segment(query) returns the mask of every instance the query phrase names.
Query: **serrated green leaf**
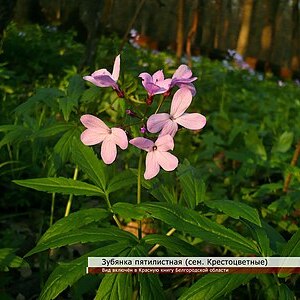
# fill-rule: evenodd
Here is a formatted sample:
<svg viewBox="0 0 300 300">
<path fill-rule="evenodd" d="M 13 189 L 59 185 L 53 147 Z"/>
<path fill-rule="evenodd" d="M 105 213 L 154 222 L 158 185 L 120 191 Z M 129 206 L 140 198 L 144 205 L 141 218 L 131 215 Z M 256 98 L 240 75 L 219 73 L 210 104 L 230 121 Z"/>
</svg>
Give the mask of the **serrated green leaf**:
<svg viewBox="0 0 300 300">
<path fill-rule="evenodd" d="M 126 187 L 130 187 L 131 185 L 136 184 L 136 178 L 130 170 L 126 170 L 120 173 L 119 173 L 111 178 L 108 183 L 107 189 L 107 193 L 111 193 L 122 189 Z"/>
<path fill-rule="evenodd" d="M 241 285 L 245 284 L 251 280 L 255 276 L 251 274 L 209 274 L 204 276 L 200 279 L 187 290 L 178 300 L 212 300 L 217 299 L 226 295 Z"/>
<path fill-rule="evenodd" d="M 96 295 L 95 300 L 110 300 L 114 299 L 123 300 L 132 300 L 133 288 L 132 274 L 128 273 L 124 274 L 113 273 L 111 274 L 106 274 L 102 280 Z"/>
<path fill-rule="evenodd" d="M 281 256 L 284 257 L 300 257 L 300 228 L 291 238 L 287 243 L 282 250 Z"/>
<path fill-rule="evenodd" d="M 69 83 L 67 90 L 67 94 L 68 98 L 74 99 L 76 101 L 79 99 L 84 90 L 84 81 L 80 75 L 76 74 L 70 78 Z"/>
<path fill-rule="evenodd" d="M 162 300 L 166 299 L 164 292 L 162 288 L 162 284 L 159 278 L 158 274 L 138 274 L 138 281 L 140 284 L 140 300 L 155 300 L 159 299 Z"/>
<path fill-rule="evenodd" d="M 201 215 L 196 211 L 175 205 L 172 205 L 164 203 L 144 203 L 140 206 L 145 209 L 152 217 L 159 219 L 177 229 L 194 236 L 218 245 L 227 246 L 227 247 L 248 253 L 253 253 L 257 254 L 259 253 L 256 245 L 252 241 L 233 231 Z"/>
<path fill-rule="evenodd" d="M 101 188 L 103 192 L 106 191 L 107 181 L 104 163 L 98 159 L 92 149 L 82 144 L 79 140 L 75 140 L 73 145 L 72 158 L 74 162 L 78 165 L 81 170 L 87 174 L 90 180 L 94 182 L 97 186 Z"/>
<path fill-rule="evenodd" d="M 61 123 L 59 124 L 51 125 L 51 126 L 44 128 L 39 129 L 38 131 L 33 134 L 33 137 L 37 138 L 44 137 L 48 137 L 53 136 L 71 129 L 73 128 L 74 130 L 74 124 L 70 123 Z"/>
<path fill-rule="evenodd" d="M 65 121 L 69 121 L 69 119 L 71 112 L 76 108 L 78 104 L 78 100 L 75 98 L 64 97 L 59 99 L 59 109 L 62 111 L 64 118 Z"/>
<path fill-rule="evenodd" d="M 74 139 L 75 141 L 78 137 L 79 138 L 80 133 L 78 129 L 79 128 L 71 128 L 73 129 L 69 130 L 63 134 L 63 135 L 58 141 L 54 147 L 54 152 L 58 154 L 60 157 L 63 163 L 70 159 L 71 155 L 73 152 L 74 146 L 73 148 Z"/>
<path fill-rule="evenodd" d="M 159 244 L 164 247 L 168 249 L 168 250 L 179 254 L 183 256 L 189 256 L 187 257 L 196 256 L 201 256 L 201 252 L 196 248 L 188 243 L 176 237 L 156 234 L 149 234 L 151 235 L 147 235 L 142 239 L 148 244 L 153 244 L 151 245 Z"/>
<path fill-rule="evenodd" d="M 0 250 L 0 270 L 3 271 L 7 271 L 9 267 L 10 268 L 18 268 L 22 266 L 28 266 L 28 263 L 25 261 L 20 257 L 15 254 L 15 251 L 17 250 L 10 248 L 3 248 L 1 249 Z"/>
<path fill-rule="evenodd" d="M 56 178 L 41 178 L 33 179 L 17 180 L 13 180 L 13 182 L 19 185 L 41 191 L 52 193 L 56 192 L 57 193 L 68 194 L 79 195 L 94 196 L 98 195 L 103 196 L 103 192 L 99 187 L 83 182 L 71 179 L 60 177 Z"/>
<path fill-rule="evenodd" d="M 168 187 L 162 184 L 157 185 L 159 186 L 154 185 L 152 189 L 151 187 L 150 194 L 152 195 L 158 200 L 162 202 L 173 203 L 177 203 L 177 198 L 175 194 L 170 191 Z"/>
<path fill-rule="evenodd" d="M 147 215 L 144 210 L 130 203 L 118 202 L 112 206 L 112 210 L 114 213 L 119 215 L 123 217 L 124 218 L 129 218 L 139 220 L 141 220 L 147 216 Z"/>
<path fill-rule="evenodd" d="M 113 244 L 97 249 L 82 256 L 81 257 L 70 262 L 61 264 L 52 272 L 44 286 L 39 299 L 42 300 L 49 300 L 54 299 L 64 290 L 69 286 L 73 285 L 77 280 L 86 274 L 86 269 L 88 261 L 88 257 L 97 257 L 118 256 L 118 254 L 128 249 L 128 243 L 123 243 L 122 242 Z"/>
<path fill-rule="evenodd" d="M 216 209 L 223 212 L 229 216 L 233 218 L 238 219 L 242 218 L 251 222 L 259 226 L 261 226 L 261 222 L 257 210 L 244 203 L 235 201 L 227 200 L 216 200 L 212 201 L 206 201 L 205 203 L 208 207 Z"/>
<path fill-rule="evenodd" d="M 246 146 L 250 151 L 259 156 L 262 160 L 266 160 L 267 158 L 267 154 L 264 146 L 262 141 L 258 136 L 257 132 L 255 130 L 251 130 L 244 136 Z"/>
<path fill-rule="evenodd" d="M 70 231 L 66 234 L 57 234 L 51 237 L 46 240 L 39 241 L 36 247 L 31 250 L 26 256 L 29 256 L 36 253 L 41 252 L 48 249 L 52 249 L 64 246 L 78 243 L 97 242 L 104 241 L 119 242 L 128 241 L 128 245 L 129 243 L 137 239 L 133 235 L 129 233 L 114 227 L 107 228 L 89 228 L 77 229 L 73 231 Z"/>
<path fill-rule="evenodd" d="M 253 222 L 245 221 L 245 223 L 249 228 L 252 235 L 254 239 L 257 243 L 259 247 L 261 255 L 261 256 L 265 257 L 269 257 L 273 255 L 273 252 L 271 248 L 270 247 L 270 240 L 264 227 L 256 226 L 258 225 L 251 223 Z"/>
<path fill-rule="evenodd" d="M 280 284 L 280 286 L 278 288 L 278 299 L 283 300 L 292 300 L 296 299 L 295 296 L 295 295 L 289 288 L 286 284 Z"/>
<path fill-rule="evenodd" d="M 21 142 L 25 141 L 23 140 L 28 140 L 32 133 L 32 130 L 28 128 L 26 128 L 22 126 L 16 126 L 13 130 L 6 133 L 0 142 L 0 150 L 4 145 L 9 144 L 15 144 Z"/>
<path fill-rule="evenodd" d="M 272 152 L 276 152 L 283 153 L 287 152 L 290 148 L 293 142 L 294 137 L 294 133 L 285 131 L 286 132 L 282 133 L 272 148 Z"/>
<path fill-rule="evenodd" d="M 59 220 L 50 227 L 39 240 L 39 243 L 44 242 L 53 237 L 60 234 L 65 234 L 69 232 L 80 228 L 91 223 L 107 218 L 111 214 L 107 210 L 99 208 L 92 208 L 88 209 L 84 209 L 77 212 L 72 213 L 65 217 Z"/>
</svg>

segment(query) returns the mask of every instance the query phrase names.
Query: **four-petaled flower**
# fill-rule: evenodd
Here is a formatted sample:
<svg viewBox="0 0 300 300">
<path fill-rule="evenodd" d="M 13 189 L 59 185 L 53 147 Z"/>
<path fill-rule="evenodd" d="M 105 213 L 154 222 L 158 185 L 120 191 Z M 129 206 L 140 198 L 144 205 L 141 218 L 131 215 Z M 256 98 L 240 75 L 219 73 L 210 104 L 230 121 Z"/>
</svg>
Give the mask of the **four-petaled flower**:
<svg viewBox="0 0 300 300">
<path fill-rule="evenodd" d="M 180 88 L 184 87 L 188 88 L 191 92 L 193 96 L 197 93 L 196 92 L 194 85 L 191 83 L 196 80 L 197 80 L 197 77 L 193 77 L 192 75 L 192 71 L 190 69 L 187 65 L 181 64 L 183 65 L 180 65 L 173 75 L 172 78 L 170 85 L 170 89 L 176 85 Z"/>
<path fill-rule="evenodd" d="M 92 115 L 87 114 L 82 116 L 81 116 L 80 120 L 87 129 L 81 134 L 81 139 L 82 143 L 89 146 L 98 144 L 102 142 L 101 149 L 101 155 L 103 162 L 107 164 L 111 164 L 116 158 L 117 152 L 116 144 L 123 150 L 128 147 L 128 140 L 125 131 L 119 128 L 109 128 L 103 121 L 96 117 Z"/>
<path fill-rule="evenodd" d="M 140 74 L 139 77 L 142 78 L 142 83 L 148 94 L 148 98 L 145 102 L 149 105 L 152 103 L 154 95 L 164 93 L 169 90 L 171 79 L 164 79 L 164 75 L 161 69 L 160 71 L 155 72 L 152 76 L 148 73 L 145 72 Z"/>
<path fill-rule="evenodd" d="M 173 150 L 174 144 L 173 138 L 169 135 L 164 135 L 166 136 L 161 136 L 154 142 L 148 139 L 142 137 L 138 137 L 133 139 L 128 142 L 135 146 L 148 152 L 146 156 L 146 169 L 144 175 L 144 179 L 150 179 L 154 177 L 158 174 L 161 166 L 165 171 L 173 171 L 178 165 L 178 161 L 177 157 L 166 151 Z"/>
<path fill-rule="evenodd" d="M 120 69 L 120 55 L 118 55 L 115 59 L 114 65 L 113 68 L 113 72 L 111 73 L 106 69 L 100 69 L 91 74 L 91 76 L 84 76 L 83 79 L 88 81 L 97 86 L 102 87 L 112 87 L 117 93 L 119 97 L 124 97 L 124 93 L 123 92 L 120 88 L 117 83 L 119 77 Z"/>
<path fill-rule="evenodd" d="M 192 99 L 192 94 L 190 90 L 186 88 L 181 88 L 174 94 L 173 99 L 171 105 L 170 114 L 166 113 L 161 113 L 155 114 L 150 116 L 147 122 L 147 127 L 148 131 L 152 133 L 156 133 L 160 131 L 160 136 L 170 134 L 173 138 L 178 129 L 178 124 L 188 129 L 194 130 L 198 130 L 204 127 L 206 123 L 206 118 L 202 115 L 198 113 L 185 113 L 186 109 L 190 106 Z"/>
</svg>

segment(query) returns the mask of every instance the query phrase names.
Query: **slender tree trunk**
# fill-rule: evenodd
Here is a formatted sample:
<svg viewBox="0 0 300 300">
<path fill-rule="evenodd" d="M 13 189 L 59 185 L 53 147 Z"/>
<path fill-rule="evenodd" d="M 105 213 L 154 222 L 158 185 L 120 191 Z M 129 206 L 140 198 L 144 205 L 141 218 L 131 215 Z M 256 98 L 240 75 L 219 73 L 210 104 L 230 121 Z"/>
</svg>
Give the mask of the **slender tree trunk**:
<svg viewBox="0 0 300 300">
<path fill-rule="evenodd" d="M 292 46 L 291 61 L 291 68 L 293 71 L 298 70 L 300 69 L 300 32 L 299 25 L 300 27 L 299 16 L 299 0 L 293 0 L 292 15 L 292 27 L 293 25 L 292 32 L 292 38 L 291 42 Z"/>
<path fill-rule="evenodd" d="M 186 45 L 186 51 L 188 59 L 188 64 L 191 68 L 192 67 L 191 52 L 191 47 L 194 41 L 197 31 L 198 23 L 199 19 L 198 6 L 198 0 L 194 0 L 193 4 L 192 13 L 192 23 L 190 29 L 188 33 Z"/>
<path fill-rule="evenodd" d="M 269 60 L 273 44 L 274 44 L 275 26 L 276 15 L 277 13 L 279 2 L 278 0 L 266 0 L 263 8 L 264 10 L 264 18 L 260 41 L 260 49 L 259 58 L 264 61 L 269 62 Z"/>
<path fill-rule="evenodd" d="M 178 60 L 182 57 L 183 52 L 184 40 L 184 0 L 178 0 L 177 15 L 177 26 L 176 45 L 176 56 Z"/>
<path fill-rule="evenodd" d="M 252 12 L 254 3 L 253 0 L 244 0 L 242 8 L 242 19 L 241 26 L 238 38 L 236 50 L 239 54 L 244 55 L 246 52 L 248 44 L 250 29 Z"/>
</svg>

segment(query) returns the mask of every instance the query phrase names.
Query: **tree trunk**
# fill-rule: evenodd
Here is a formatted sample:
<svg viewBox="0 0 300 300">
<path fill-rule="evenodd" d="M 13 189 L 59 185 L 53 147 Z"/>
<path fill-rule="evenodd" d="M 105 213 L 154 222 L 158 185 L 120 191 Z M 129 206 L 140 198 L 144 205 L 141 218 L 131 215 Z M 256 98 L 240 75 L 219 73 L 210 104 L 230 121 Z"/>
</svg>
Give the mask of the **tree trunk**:
<svg viewBox="0 0 300 300">
<path fill-rule="evenodd" d="M 191 68 L 192 67 L 192 63 L 191 56 L 192 55 L 191 50 L 192 45 L 194 42 L 194 41 L 197 31 L 199 17 L 198 8 L 198 0 L 194 0 L 193 4 L 192 13 L 192 25 L 191 23 L 190 29 L 188 33 L 186 45 L 186 51 L 188 59 L 188 64 Z"/>
<path fill-rule="evenodd" d="M 238 38 L 236 50 L 239 54 L 244 55 L 247 49 L 249 37 L 251 21 L 252 12 L 254 3 L 253 0 L 244 0 L 244 2 L 242 8 L 242 17 L 241 26 Z"/>
<path fill-rule="evenodd" d="M 182 56 L 183 52 L 184 38 L 184 0 L 178 0 L 177 15 L 177 26 L 176 45 L 176 56 L 179 61 Z"/>
<path fill-rule="evenodd" d="M 291 61 L 291 69 L 294 71 L 299 71 L 300 67 L 300 32 L 299 25 L 300 27 L 299 18 L 299 0 L 293 0 L 292 15 L 292 27 L 293 25 L 292 32 L 292 38 L 291 42 L 292 46 Z"/>
</svg>

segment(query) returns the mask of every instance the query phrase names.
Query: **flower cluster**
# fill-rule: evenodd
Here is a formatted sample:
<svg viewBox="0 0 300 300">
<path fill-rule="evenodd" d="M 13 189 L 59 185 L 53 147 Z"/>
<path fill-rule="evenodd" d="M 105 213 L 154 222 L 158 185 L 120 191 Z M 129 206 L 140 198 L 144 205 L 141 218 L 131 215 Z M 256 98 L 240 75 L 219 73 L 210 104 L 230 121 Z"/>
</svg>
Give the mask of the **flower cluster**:
<svg viewBox="0 0 300 300">
<path fill-rule="evenodd" d="M 144 179 L 150 179 L 156 176 L 161 168 L 167 171 L 173 171 L 178 165 L 178 159 L 172 154 L 167 151 L 174 150 L 174 142 L 173 138 L 178 130 L 179 125 L 185 128 L 193 130 L 200 130 L 206 125 L 206 118 L 202 115 L 198 113 L 185 113 L 192 101 L 192 97 L 197 93 L 193 84 L 197 77 L 193 77 L 191 70 L 185 65 L 180 65 L 171 78 L 165 79 L 162 69 L 151 75 L 143 71 L 139 76 L 142 80 L 142 84 L 147 92 L 148 96 L 146 100 L 146 105 L 151 105 L 156 94 L 164 94 L 164 99 L 171 95 L 171 90 L 176 86 L 180 88 L 173 95 L 169 113 L 156 113 L 150 116 L 146 123 L 146 127 L 142 127 L 141 132 L 144 136 L 131 139 L 129 143 L 134 146 L 147 152 L 146 159 L 146 167 L 144 175 Z M 82 143 L 89 146 L 101 143 L 101 156 L 104 163 L 110 164 L 116 159 L 117 153 L 117 146 L 123 150 L 128 147 L 128 141 L 126 132 L 121 128 L 110 128 L 100 119 L 92 115 L 87 114 L 82 116 L 80 120 L 86 129 L 81 135 L 81 139 Z M 120 55 L 118 55 L 115 60 L 112 73 L 104 69 L 97 70 L 90 76 L 82 77 L 86 80 L 99 87 L 110 87 L 115 90 L 121 99 L 126 96 L 117 83 L 120 71 Z M 146 132 L 153 133 L 160 133 L 155 141 L 144 137 Z M 137 116 L 130 109 L 125 112 L 132 117 Z"/>
</svg>

